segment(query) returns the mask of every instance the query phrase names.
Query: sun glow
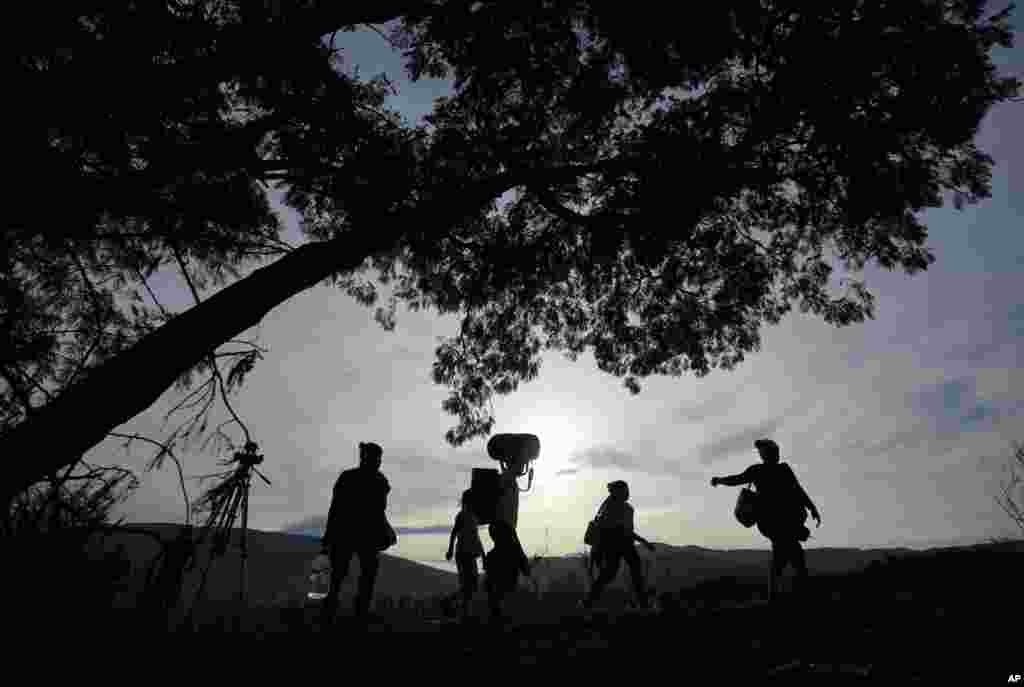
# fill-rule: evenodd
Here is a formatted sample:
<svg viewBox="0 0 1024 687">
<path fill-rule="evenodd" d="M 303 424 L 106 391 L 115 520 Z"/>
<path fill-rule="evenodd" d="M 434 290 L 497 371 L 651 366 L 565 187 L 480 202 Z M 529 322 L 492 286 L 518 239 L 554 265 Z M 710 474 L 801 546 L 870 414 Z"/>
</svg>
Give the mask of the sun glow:
<svg viewBox="0 0 1024 687">
<path fill-rule="evenodd" d="M 592 441 L 592 437 L 588 435 L 588 422 L 567 410 L 532 414 L 523 422 L 521 431 L 533 433 L 539 437 L 541 446 L 540 455 L 534 466 L 535 472 L 534 483 L 538 493 L 545 506 L 552 505 L 571 499 L 576 481 L 573 474 L 566 472 L 576 467 L 572 460 L 573 455 L 580 451 Z"/>
</svg>

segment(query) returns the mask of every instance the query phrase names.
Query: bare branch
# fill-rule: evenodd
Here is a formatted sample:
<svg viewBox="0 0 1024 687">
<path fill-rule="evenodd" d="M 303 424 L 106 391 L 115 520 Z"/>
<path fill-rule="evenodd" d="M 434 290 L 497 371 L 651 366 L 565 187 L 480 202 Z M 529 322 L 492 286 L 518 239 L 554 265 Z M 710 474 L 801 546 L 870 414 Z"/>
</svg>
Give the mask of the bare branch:
<svg viewBox="0 0 1024 687">
<path fill-rule="evenodd" d="M 174 452 L 172 446 L 145 436 L 137 434 L 124 434 L 116 432 L 109 432 L 110 436 L 128 439 L 125 445 L 126 449 L 134 439 L 155 445 L 160 449 L 148 467 L 151 471 L 156 466 L 158 461 L 165 455 L 170 457 L 176 465 L 183 497 L 185 504 L 185 510 L 186 514 L 185 521 L 186 526 L 190 525 L 191 521 L 191 507 L 185 483 L 185 479 L 181 462 Z"/>
<path fill-rule="evenodd" d="M 183 408 L 191 408 L 203 401 L 198 401 L 190 402 L 192 398 L 206 392 L 205 391 L 206 387 L 212 383 L 212 379 L 208 379 L 202 383 L 202 385 L 188 394 L 165 414 L 165 422 L 176 412 Z"/>
<path fill-rule="evenodd" d="M 1024 532 L 1024 493 L 1019 496 L 1014 494 L 1014 489 L 1020 485 L 1024 484 L 1024 443 L 1014 443 L 1014 455 L 1008 460 L 1007 471 L 1009 475 L 1007 481 L 1001 485 L 1001 494 L 994 499 L 1013 522 Z"/>
</svg>

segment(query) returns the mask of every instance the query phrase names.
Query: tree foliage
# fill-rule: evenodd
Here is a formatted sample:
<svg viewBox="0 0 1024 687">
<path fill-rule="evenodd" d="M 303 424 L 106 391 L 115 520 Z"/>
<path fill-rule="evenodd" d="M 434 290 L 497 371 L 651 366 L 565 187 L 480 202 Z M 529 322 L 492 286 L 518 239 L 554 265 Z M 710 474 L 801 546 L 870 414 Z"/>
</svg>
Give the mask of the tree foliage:
<svg viewBox="0 0 1024 687">
<path fill-rule="evenodd" d="M 459 419 L 446 438 L 455 445 L 491 431 L 490 400 L 537 376 L 542 351 L 593 352 L 600 369 L 621 377 L 634 393 L 645 376 L 730 369 L 760 345 L 759 329 L 797 307 L 840 327 L 872 316 L 872 294 L 856 277 L 837 284 L 835 268 L 855 274 L 870 263 L 914 273 L 932 262 L 919 212 L 951 198 L 957 207 L 988 196 L 992 160 L 973 144 L 983 114 L 1019 91 L 1019 82 L 996 74 L 988 53 L 1011 43 L 1007 9 L 988 17 L 982 0 L 717 3 L 689 7 L 682 23 L 674 6 L 533 0 L 258 3 L 100 3 L 33 10 L 16 37 L 21 56 L 15 85 L 27 103 L 18 112 L 16 154 L 47 174 L 19 178 L 15 190 L 23 202 L 7 221 L 3 274 L 5 444 L 15 452 L 51 440 L 47 461 L 66 464 L 200 363 L 217 369 L 213 351 L 294 294 L 329 278 L 367 306 L 378 300 L 372 275 L 395 291 L 376 319 L 389 328 L 398 304 L 463 315 L 460 334 L 438 347 L 433 378 L 453 390 L 443 407 Z M 420 127 L 407 124 L 385 106 L 386 79 L 361 79 L 345 62 L 345 34 L 363 22 L 387 22 L 412 76 L 453 76 L 454 88 Z M 46 430 L 87 405 L 93 385 L 145 374 L 145 382 L 108 410 L 90 409 L 93 434 L 51 439 Z M 184 273 L 200 305 L 174 316 L 143 297 L 149 275 L 165 265 Z M 264 189 L 280 183 L 310 242 L 294 251 L 282 244 Z M 226 377 L 237 383 L 256 359 L 249 352 Z M 244 277 L 242 272 L 277 254 L 283 257 Z"/>
<path fill-rule="evenodd" d="M 622 377 L 633 393 L 647 375 L 730 369 L 759 346 L 762 323 L 776 323 L 795 305 L 841 327 L 873 315 L 873 298 L 861 279 L 833 280 L 836 266 L 855 274 L 869 263 L 914 274 L 932 263 L 920 210 L 941 206 L 946 192 L 958 207 L 989 195 L 991 159 L 972 142 L 985 111 L 1018 91 L 1019 81 L 997 77 L 987 55 L 993 45 L 1008 45 L 1007 10 L 985 20 L 983 2 L 714 4 L 690 9 L 685 24 L 674 21 L 671 6 L 574 6 L 541 1 L 527 3 L 530 22 L 519 19 L 523 4 L 470 5 L 460 22 L 431 16 L 408 18 L 398 33 L 407 39 L 414 74 L 455 72 L 457 93 L 434 110 L 435 152 L 467 160 L 471 174 L 484 176 L 524 167 L 534 172 L 502 213 L 481 213 L 439 242 L 433 229 L 409 236 L 407 261 L 417 276 L 399 296 L 449 312 L 465 312 L 461 334 L 439 348 L 433 379 L 455 389 L 444 406 L 461 420 L 447 438 L 455 444 L 490 430 L 494 419 L 486 402 L 537 376 L 540 350 L 593 351 L 599 369 Z"/>
</svg>

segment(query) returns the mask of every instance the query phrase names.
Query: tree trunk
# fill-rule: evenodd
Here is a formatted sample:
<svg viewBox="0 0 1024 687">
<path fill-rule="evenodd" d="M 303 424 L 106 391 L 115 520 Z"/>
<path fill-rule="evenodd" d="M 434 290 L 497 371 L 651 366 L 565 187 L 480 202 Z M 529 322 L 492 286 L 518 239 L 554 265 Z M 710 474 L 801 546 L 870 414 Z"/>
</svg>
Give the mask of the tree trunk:
<svg viewBox="0 0 1024 687">
<path fill-rule="evenodd" d="M 303 245 L 277 261 L 259 269 L 163 325 L 128 350 L 88 373 L 87 377 L 0 439 L 4 473 L 0 495 L 5 503 L 41 478 L 74 462 L 118 426 L 132 419 L 153 404 L 184 372 L 223 343 L 257 324 L 276 306 L 336 273 L 351 271 L 362 265 L 367 256 L 386 247 L 394 239 L 390 231 L 366 232 L 370 238 L 355 251 L 347 251 L 341 239 Z"/>
<path fill-rule="evenodd" d="M 368 257 L 393 248 L 408 226 L 427 222 L 440 236 L 451 226 L 479 212 L 480 208 L 528 179 L 569 180 L 590 169 L 569 167 L 551 170 L 513 170 L 434 197 L 430 202 L 382 217 L 372 227 L 325 242 L 306 244 L 224 289 L 182 314 L 178 315 L 126 351 L 88 373 L 85 378 L 0 439 L 0 456 L 5 476 L 0 486 L 0 503 L 9 504 L 14 496 L 57 470 L 73 463 L 120 425 L 146 410 L 186 371 L 225 342 L 259 323 L 274 307 L 335 274 L 350 272 L 362 266 Z"/>
</svg>

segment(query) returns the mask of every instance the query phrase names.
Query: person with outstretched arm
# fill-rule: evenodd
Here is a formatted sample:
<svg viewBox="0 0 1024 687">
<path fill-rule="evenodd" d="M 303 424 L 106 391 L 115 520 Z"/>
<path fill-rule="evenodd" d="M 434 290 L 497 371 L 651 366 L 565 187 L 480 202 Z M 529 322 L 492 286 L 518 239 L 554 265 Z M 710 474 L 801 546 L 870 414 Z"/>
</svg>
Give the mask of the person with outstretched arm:
<svg viewBox="0 0 1024 687">
<path fill-rule="evenodd" d="M 634 509 L 629 503 L 629 489 L 626 481 L 618 480 L 607 485 L 609 494 L 599 511 L 598 525 L 600 531 L 597 549 L 592 555 L 599 561 L 600 569 L 599 575 L 582 603 L 583 609 L 589 609 L 617 574 L 623 558 L 628 565 L 637 605 L 646 608 L 649 602 L 642 562 L 633 544 L 638 541 L 651 551 L 655 550 L 653 544 L 635 532 L 634 523 Z"/>
<path fill-rule="evenodd" d="M 712 478 L 711 485 L 739 486 L 753 483 L 757 493 L 757 526 L 760 532 L 771 541 L 772 549 L 772 559 L 770 571 L 770 599 L 776 599 L 778 594 L 777 585 L 788 562 L 793 564 L 797 574 L 794 589 L 802 588 L 808 576 L 805 553 L 800 542 L 809 539 L 810 532 L 805 525 L 808 510 L 820 528 L 821 520 L 819 511 L 800 483 L 789 464 L 780 461 L 780 453 L 778 445 L 770 439 L 759 439 L 753 443 L 763 462 L 752 465 L 739 474 Z"/>
</svg>

